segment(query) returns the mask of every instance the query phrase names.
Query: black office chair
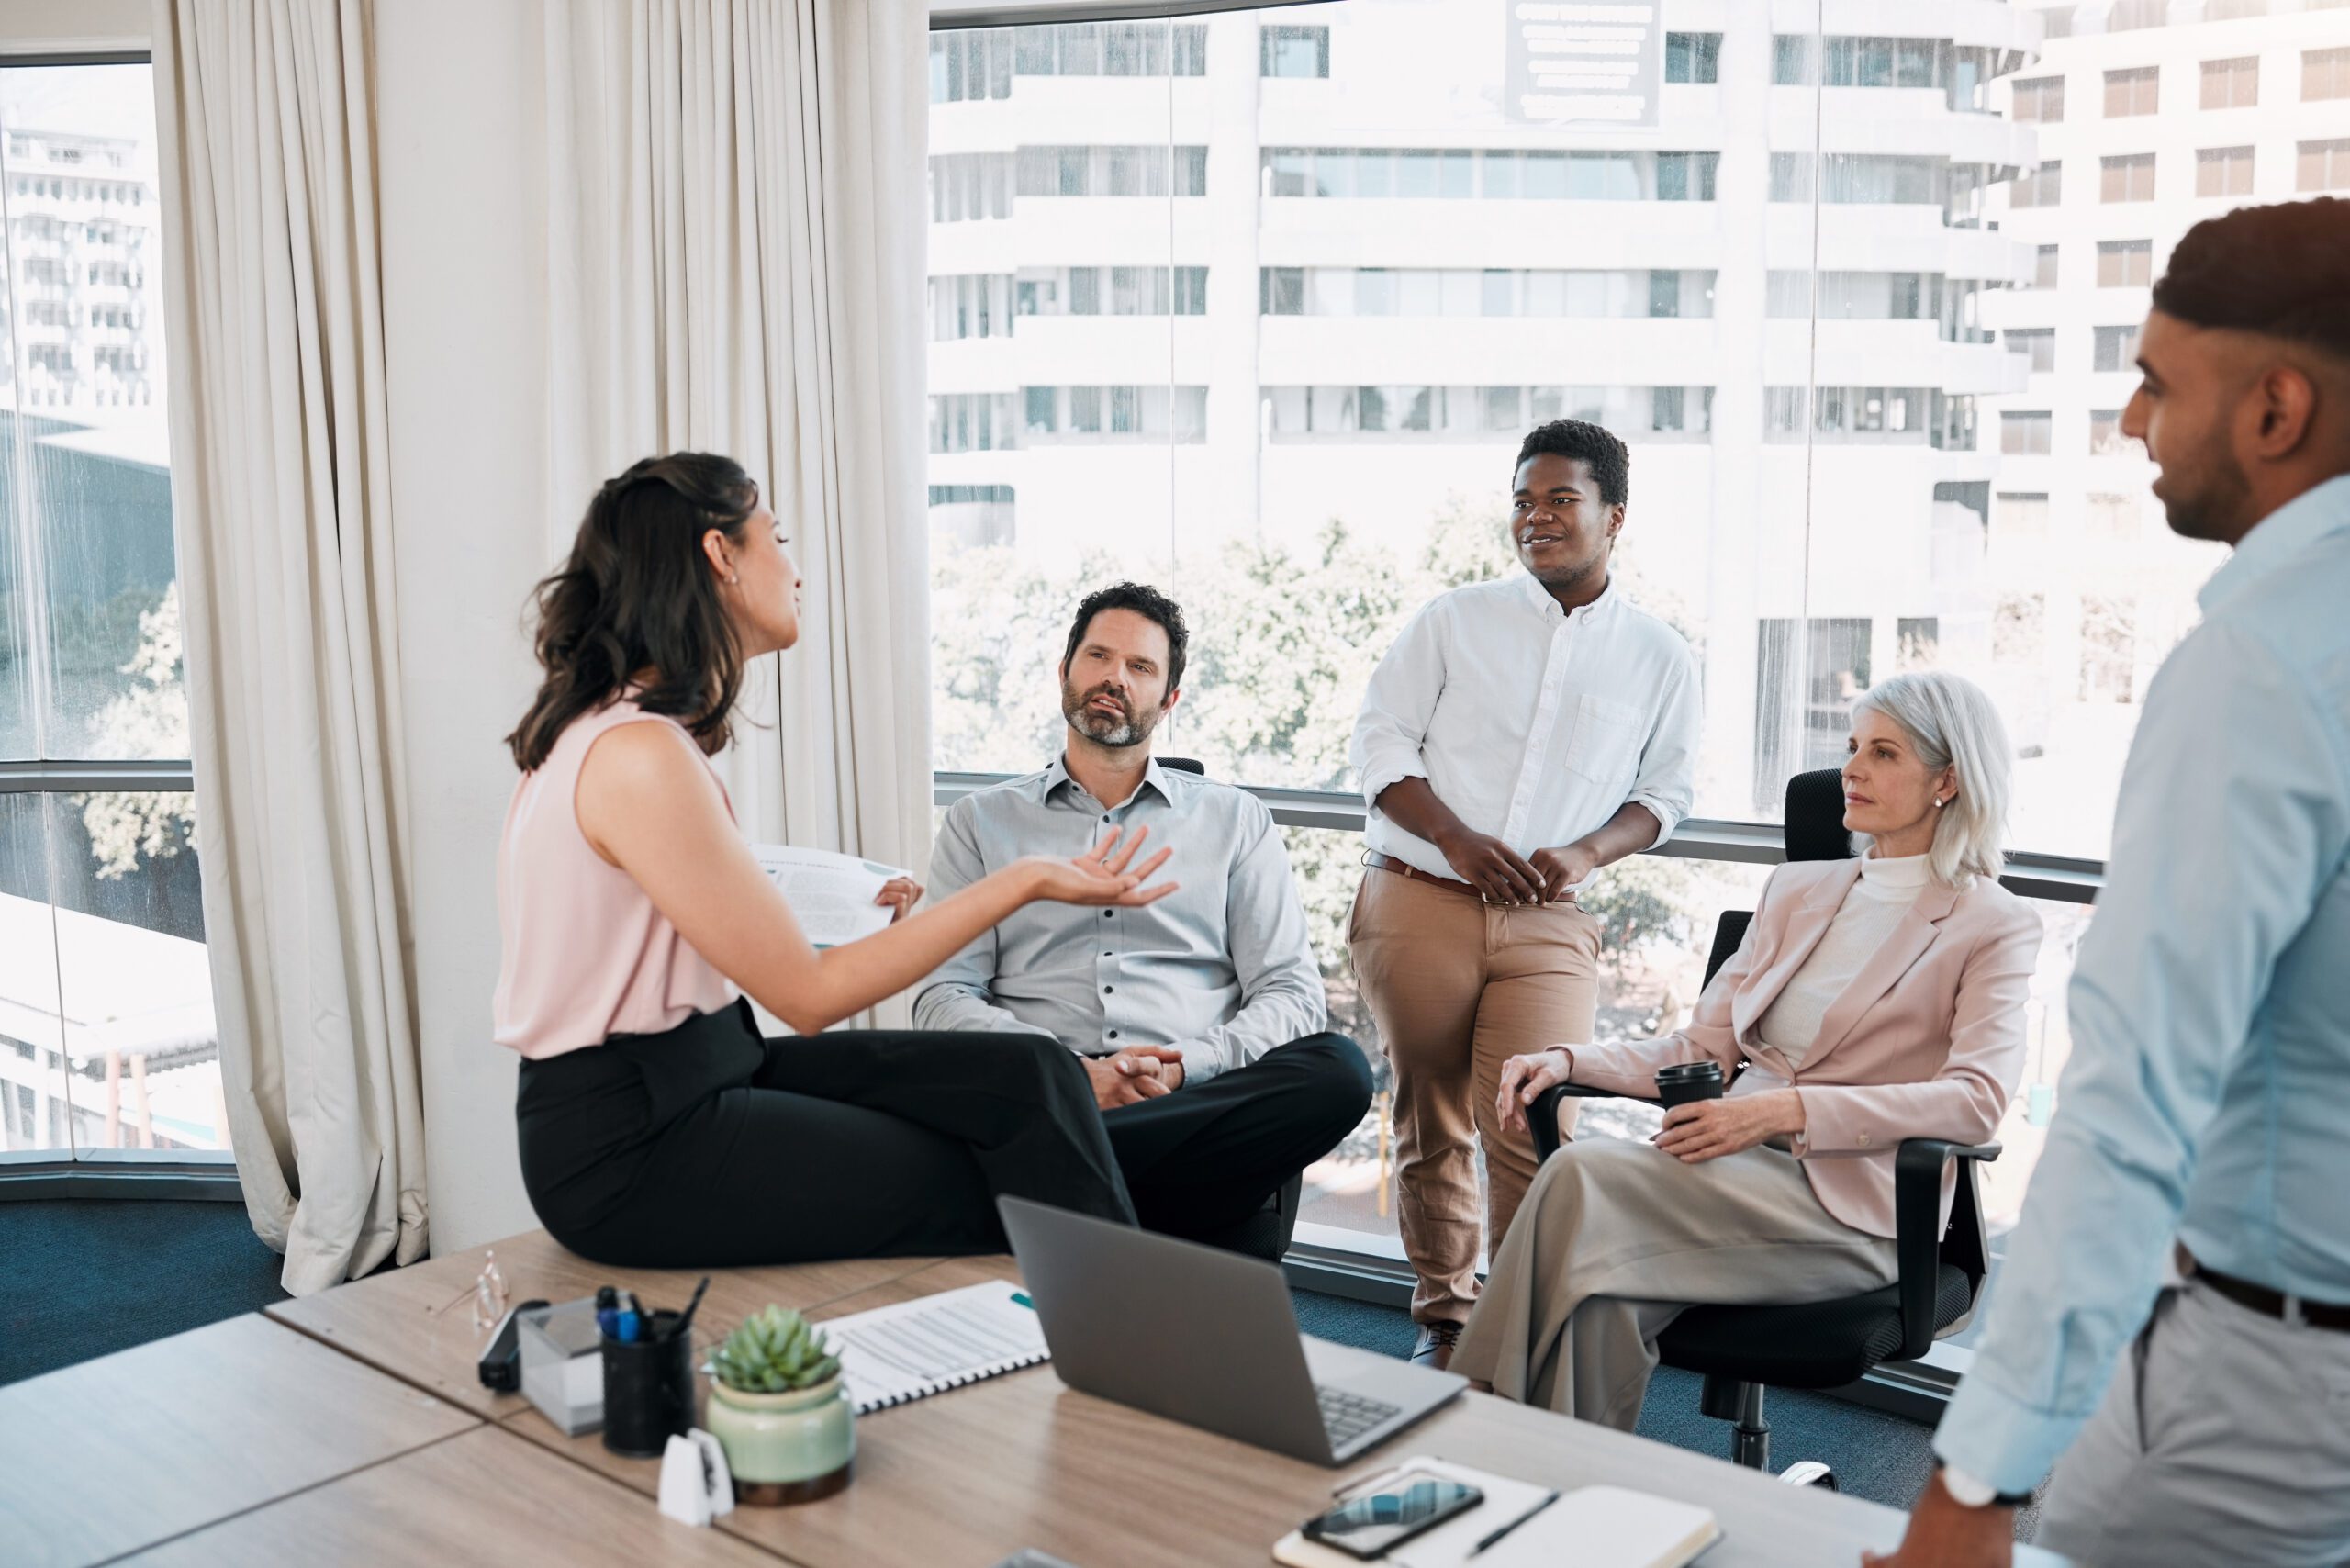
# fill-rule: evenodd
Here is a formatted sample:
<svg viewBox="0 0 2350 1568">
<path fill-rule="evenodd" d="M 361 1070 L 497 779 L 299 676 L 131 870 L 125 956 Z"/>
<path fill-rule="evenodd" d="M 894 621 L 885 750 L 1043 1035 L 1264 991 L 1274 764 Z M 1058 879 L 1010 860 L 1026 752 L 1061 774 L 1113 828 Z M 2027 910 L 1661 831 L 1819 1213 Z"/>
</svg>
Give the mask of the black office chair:
<svg viewBox="0 0 2350 1568">
<path fill-rule="evenodd" d="M 1280 1263 L 1289 1249 L 1302 1200 L 1302 1172 L 1292 1176 L 1268 1201 L 1263 1209 L 1225 1233 L 1201 1239 L 1220 1249 Z M 1193 758 L 1162 756 L 1156 758 L 1161 767 L 1204 776 L 1204 764 Z"/>
<path fill-rule="evenodd" d="M 1884 1361 L 1918 1359 L 1938 1338 L 1964 1328 L 1975 1310 L 1987 1268 L 1987 1240 L 1975 1182 L 1975 1164 L 1999 1156 L 1998 1143 L 1967 1146 L 1932 1137 L 1902 1141 L 1896 1154 L 1897 1282 L 1862 1295 L 1813 1305 L 1768 1306 L 1698 1305 L 1682 1314 L 1658 1340 L 1662 1363 L 1702 1375 L 1702 1413 L 1733 1423 L 1732 1460 L 1749 1468 L 1770 1468 L 1769 1432 L 1762 1401 L 1765 1385 L 1820 1390 L 1854 1383 Z M 1786 859 L 1839 859 L 1850 856 L 1839 771 L 1830 769 L 1797 775 L 1787 783 L 1784 826 Z M 1544 1092 L 1528 1116 L 1539 1157 L 1546 1159 L 1559 1148 L 1558 1108 L 1565 1097 L 1610 1097 L 1608 1092 L 1569 1084 Z M 1707 982 L 1736 950 L 1751 919 L 1751 912 L 1729 911 L 1720 916 L 1705 975 Z M 1942 1171 L 1953 1159 L 1963 1161 L 1948 1230 L 1936 1234 Z M 1836 1487 L 1833 1472 L 1816 1461 L 1791 1466 L 1783 1480 Z"/>
</svg>

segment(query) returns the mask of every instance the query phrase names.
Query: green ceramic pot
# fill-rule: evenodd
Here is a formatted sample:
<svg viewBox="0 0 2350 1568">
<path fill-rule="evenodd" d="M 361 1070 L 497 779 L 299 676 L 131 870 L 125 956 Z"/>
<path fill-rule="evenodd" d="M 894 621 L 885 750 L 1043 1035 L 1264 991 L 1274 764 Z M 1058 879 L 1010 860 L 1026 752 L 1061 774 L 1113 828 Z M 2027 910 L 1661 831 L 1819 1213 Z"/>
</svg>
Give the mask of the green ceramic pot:
<svg viewBox="0 0 2350 1568">
<path fill-rule="evenodd" d="M 738 1502 L 755 1506 L 778 1506 L 815 1501 L 843 1490 L 849 1482 L 855 1450 L 854 1408 L 841 1377 L 806 1390 L 774 1394 L 744 1393 L 712 1378 L 706 1422 L 726 1454 Z"/>
</svg>

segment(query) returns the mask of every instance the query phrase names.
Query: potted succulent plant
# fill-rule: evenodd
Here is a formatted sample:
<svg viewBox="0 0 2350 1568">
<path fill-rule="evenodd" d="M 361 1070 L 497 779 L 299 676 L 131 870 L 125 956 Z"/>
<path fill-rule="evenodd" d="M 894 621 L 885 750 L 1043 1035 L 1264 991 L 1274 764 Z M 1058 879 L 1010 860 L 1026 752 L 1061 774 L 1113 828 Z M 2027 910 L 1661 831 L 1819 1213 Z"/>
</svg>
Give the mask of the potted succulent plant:
<svg viewBox="0 0 2350 1568">
<path fill-rule="evenodd" d="M 739 1502 L 755 1506 L 815 1502 L 847 1486 L 855 1450 L 854 1410 L 835 1357 L 823 1338 L 799 1312 L 770 1305 L 735 1327 L 709 1362 L 712 1391 L 706 1423 L 725 1451 Z"/>
</svg>

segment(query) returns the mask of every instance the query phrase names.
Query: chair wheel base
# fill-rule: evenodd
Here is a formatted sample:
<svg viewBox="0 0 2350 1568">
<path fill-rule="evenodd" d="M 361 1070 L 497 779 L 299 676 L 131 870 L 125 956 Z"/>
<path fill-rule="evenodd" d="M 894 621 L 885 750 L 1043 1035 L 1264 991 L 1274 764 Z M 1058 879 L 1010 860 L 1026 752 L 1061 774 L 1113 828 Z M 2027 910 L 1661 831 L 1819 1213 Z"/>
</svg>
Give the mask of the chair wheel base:
<svg viewBox="0 0 2350 1568">
<path fill-rule="evenodd" d="M 1787 1484 L 1801 1486 L 1818 1486 L 1833 1493 L 1840 1490 L 1833 1470 L 1822 1462 L 1806 1461 L 1795 1463 L 1780 1473 L 1778 1479 Z"/>
</svg>

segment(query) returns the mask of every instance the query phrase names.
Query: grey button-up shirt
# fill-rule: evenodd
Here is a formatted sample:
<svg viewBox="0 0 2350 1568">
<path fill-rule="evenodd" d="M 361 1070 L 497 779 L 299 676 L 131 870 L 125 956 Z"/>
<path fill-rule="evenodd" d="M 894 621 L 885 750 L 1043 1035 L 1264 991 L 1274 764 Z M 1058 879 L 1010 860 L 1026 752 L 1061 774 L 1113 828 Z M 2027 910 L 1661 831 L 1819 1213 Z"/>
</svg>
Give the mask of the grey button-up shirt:
<svg viewBox="0 0 2350 1568">
<path fill-rule="evenodd" d="M 1142 908 L 1108 910 L 1039 901 L 1029 904 L 966 946 L 931 978 L 914 1002 L 914 1025 L 928 1030 L 1022 1031 L 1049 1034 L 1082 1055 L 1099 1055 L 1144 1045 L 1174 1047 L 1183 1053 L 1186 1081 L 1204 1080 L 1325 1027 L 1327 1004 L 1282 841 L 1267 808 L 1239 789 L 1151 764 L 1133 797 L 1107 810 L 1057 761 L 1046 770 L 982 790 L 956 802 L 946 813 L 931 864 L 932 894 L 946 896 L 1028 854 L 1072 857 L 1089 849 L 1109 827 L 1149 827 L 1144 857 L 1169 845 L 1175 853 L 1155 879 L 1180 882 L 1179 890 Z"/>
</svg>

